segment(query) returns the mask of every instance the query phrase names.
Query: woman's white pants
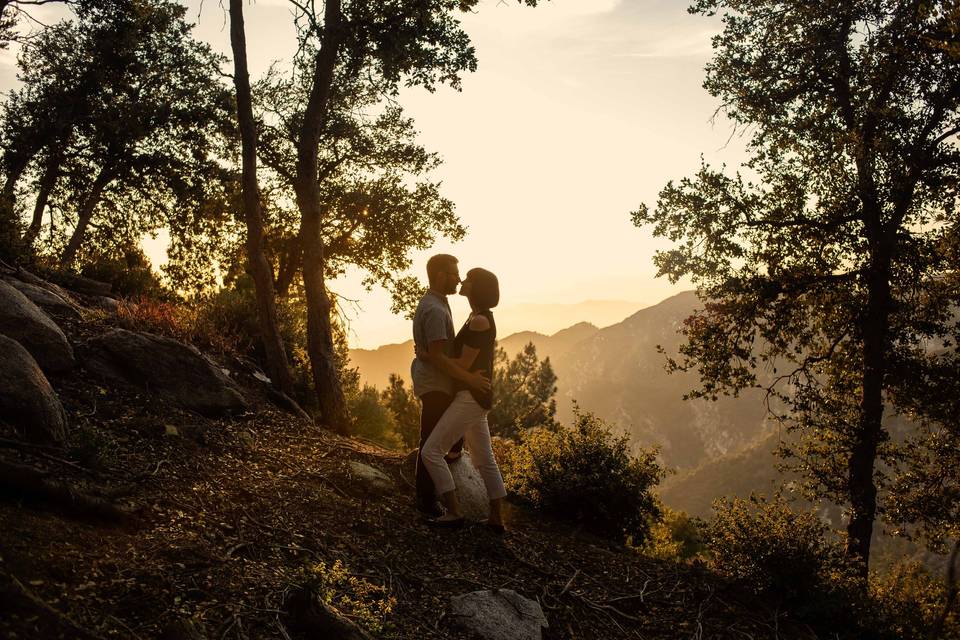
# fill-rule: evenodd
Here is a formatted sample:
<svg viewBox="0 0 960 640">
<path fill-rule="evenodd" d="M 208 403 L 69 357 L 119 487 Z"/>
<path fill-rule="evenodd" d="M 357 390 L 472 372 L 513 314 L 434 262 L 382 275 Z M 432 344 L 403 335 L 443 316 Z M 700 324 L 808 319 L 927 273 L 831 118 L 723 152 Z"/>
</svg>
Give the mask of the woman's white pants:
<svg viewBox="0 0 960 640">
<path fill-rule="evenodd" d="M 455 483 L 444 457 L 454 443 L 463 437 L 472 462 L 482 477 L 489 499 L 492 500 L 506 497 L 506 492 L 500 471 L 493 454 L 487 418 L 488 411 L 479 405 L 468 391 L 463 390 L 457 393 L 453 401 L 436 425 L 421 451 L 421 458 L 433 481 L 438 496 L 455 489 Z"/>
</svg>

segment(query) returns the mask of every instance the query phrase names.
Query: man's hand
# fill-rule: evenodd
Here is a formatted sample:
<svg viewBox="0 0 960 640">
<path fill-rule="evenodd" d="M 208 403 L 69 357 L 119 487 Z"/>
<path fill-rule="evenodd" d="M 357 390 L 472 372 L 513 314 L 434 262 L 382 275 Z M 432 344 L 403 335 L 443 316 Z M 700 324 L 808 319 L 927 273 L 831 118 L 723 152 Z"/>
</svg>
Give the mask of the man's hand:
<svg viewBox="0 0 960 640">
<path fill-rule="evenodd" d="M 469 372 L 469 378 L 466 383 L 471 387 L 482 392 L 488 392 L 491 388 L 491 380 L 484 375 L 485 371 Z"/>
<path fill-rule="evenodd" d="M 425 361 L 430 362 L 431 358 L 429 351 L 420 348 L 414 345 L 415 358 Z"/>
</svg>

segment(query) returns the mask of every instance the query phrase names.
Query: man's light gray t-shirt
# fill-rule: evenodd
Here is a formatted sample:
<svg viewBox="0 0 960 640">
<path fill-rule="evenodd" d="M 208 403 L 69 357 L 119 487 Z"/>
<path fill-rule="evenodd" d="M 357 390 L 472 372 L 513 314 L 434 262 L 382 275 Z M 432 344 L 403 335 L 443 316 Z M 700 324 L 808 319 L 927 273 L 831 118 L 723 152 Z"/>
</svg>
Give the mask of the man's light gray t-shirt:
<svg viewBox="0 0 960 640">
<path fill-rule="evenodd" d="M 416 310 L 413 322 L 413 336 L 417 351 L 427 352 L 430 343 L 439 340 L 446 340 L 445 354 L 451 356 L 455 334 L 450 307 L 445 297 L 429 291 L 420 301 Z M 438 391 L 453 395 L 454 388 L 452 379 L 433 365 L 425 361 L 415 357 L 411 366 L 411 375 L 414 393 L 418 398 L 429 392 Z"/>
</svg>

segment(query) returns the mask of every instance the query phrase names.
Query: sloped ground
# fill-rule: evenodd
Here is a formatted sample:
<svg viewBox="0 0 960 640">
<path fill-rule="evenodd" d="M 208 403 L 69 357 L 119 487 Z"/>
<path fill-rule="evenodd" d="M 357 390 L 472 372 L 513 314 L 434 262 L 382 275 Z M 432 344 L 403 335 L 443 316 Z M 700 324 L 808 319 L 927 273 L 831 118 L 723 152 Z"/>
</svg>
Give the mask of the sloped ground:
<svg viewBox="0 0 960 640">
<path fill-rule="evenodd" d="M 74 463 L 69 452 L 2 445 L 0 459 L 39 468 L 89 494 L 107 497 L 133 511 L 133 517 L 123 525 L 64 518 L 57 510 L 4 497 L 0 504 L 0 636 L 12 638 L 156 638 L 172 623 L 189 619 L 204 638 L 297 638 L 283 610 L 284 596 L 302 580 L 300 570 L 311 563 L 340 561 L 353 576 L 383 587 L 396 601 L 379 636 L 391 638 L 460 638 L 445 616 L 450 596 L 480 589 L 508 588 L 540 601 L 549 622 L 545 638 L 787 638 L 808 636 L 762 604 L 728 590 L 704 569 L 651 560 L 560 523 L 549 521 L 515 507 L 510 511 L 510 531 L 502 538 L 476 527 L 455 531 L 432 531 L 417 518 L 401 455 L 309 426 L 258 399 L 256 411 L 232 419 L 211 420 L 177 410 L 145 394 L 104 388 L 81 374 L 53 381 L 77 431 L 102 430 L 100 448 L 112 454 L 94 470 Z M 351 477 L 347 465 L 352 459 L 379 467 L 395 480 L 395 490 L 384 495 L 367 494 Z M 255 383 L 246 379 L 249 394 L 257 396 Z"/>
</svg>

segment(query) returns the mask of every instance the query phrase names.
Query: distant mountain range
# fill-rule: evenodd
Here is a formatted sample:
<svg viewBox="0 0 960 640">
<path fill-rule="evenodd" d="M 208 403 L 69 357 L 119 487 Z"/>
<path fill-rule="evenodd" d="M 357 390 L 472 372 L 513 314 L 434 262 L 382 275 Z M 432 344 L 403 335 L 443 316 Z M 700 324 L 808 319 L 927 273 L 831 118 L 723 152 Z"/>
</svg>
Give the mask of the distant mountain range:
<svg viewBox="0 0 960 640">
<path fill-rule="evenodd" d="M 572 413 L 572 401 L 615 425 L 617 429 L 629 435 L 636 446 L 661 446 L 663 462 L 684 472 L 743 449 L 763 439 L 772 429 L 766 420 L 766 411 L 759 393 L 742 393 L 738 399 L 724 398 L 717 402 L 701 400 L 683 401 L 683 395 L 697 385 L 695 374 L 668 374 L 664 369 L 665 357 L 656 351 L 659 344 L 669 353 L 676 353 L 683 339 L 677 332 L 683 322 L 699 305 L 694 292 L 684 292 L 638 312 L 604 329 L 583 321 L 551 335 L 526 331 L 505 336 L 499 343 L 511 357 L 529 342 L 533 342 L 540 358 L 550 357 L 558 378 L 558 410 L 562 422 L 569 423 Z M 362 381 L 383 388 L 391 372 L 409 379 L 409 367 L 413 354 L 413 342 L 408 341 L 371 350 L 350 350 L 351 362 L 360 369 Z"/>
</svg>

